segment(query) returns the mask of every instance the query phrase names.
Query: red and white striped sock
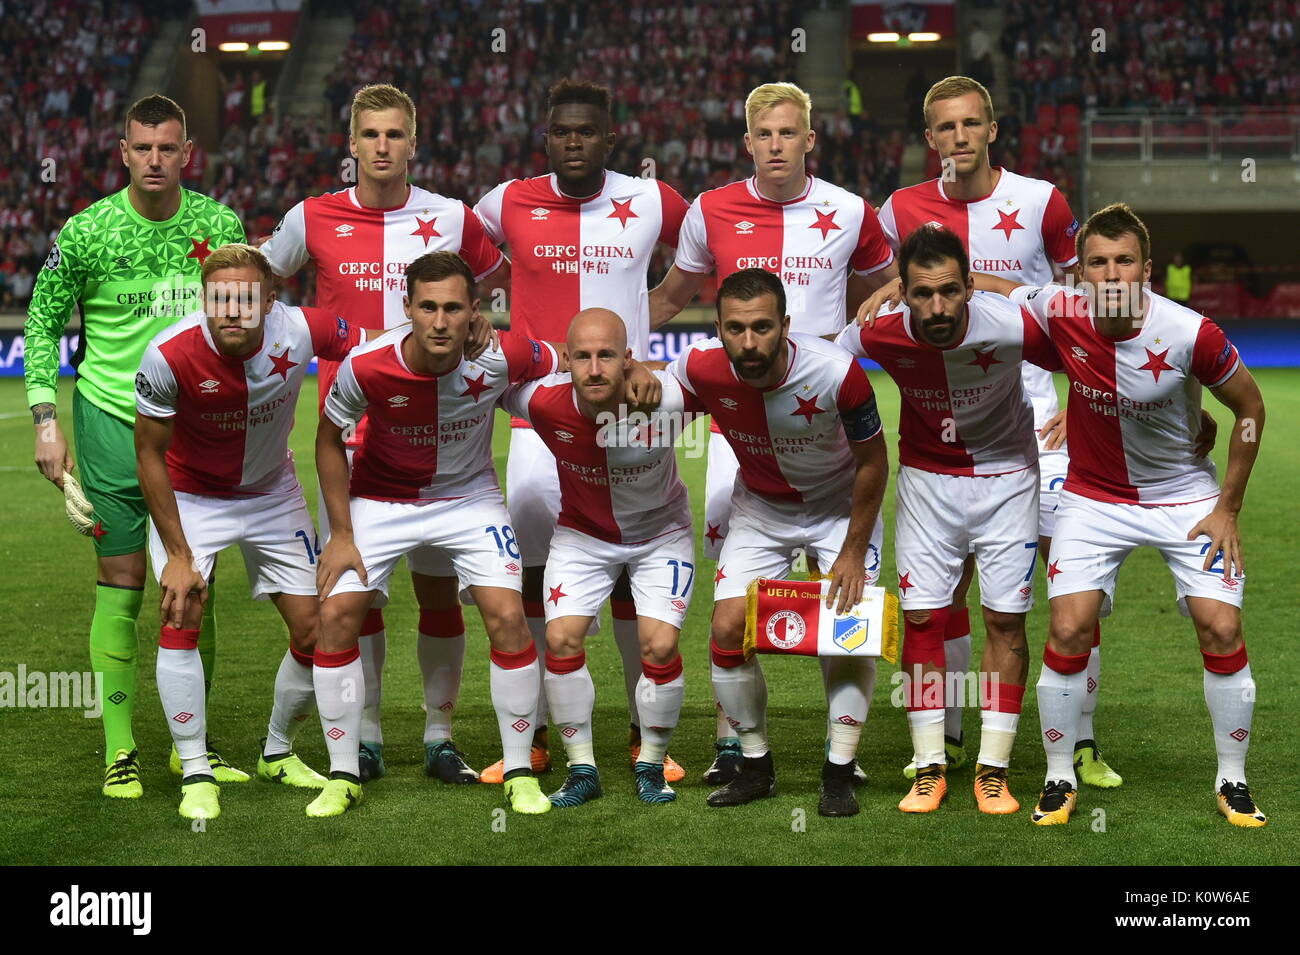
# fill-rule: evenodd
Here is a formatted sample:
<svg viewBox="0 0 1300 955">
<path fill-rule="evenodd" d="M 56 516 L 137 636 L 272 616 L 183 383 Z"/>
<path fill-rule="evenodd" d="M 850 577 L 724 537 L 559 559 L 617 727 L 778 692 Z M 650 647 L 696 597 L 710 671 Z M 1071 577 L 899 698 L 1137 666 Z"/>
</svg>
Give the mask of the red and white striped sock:
<svg viewBox="0 0 1300 955">
<path fill-rule="evenodd" d="M 490 650 L 490 690 L 502 743 L 505 774 L 520 769 L 530 769 L 530 753 L 533 735 L 537 725 L 541 679 L 541 673 L 535 645 L 530 643 L 521 651 L 507 652 L 494 649 Z"/>
<path fill-rule="evenodd" d="M 1078 782 L 1074 771 L 1073 754 L 1083 702 L 1086 695 L 1087 666 L 1089 654 L 1067 656 L 1056 652 L 1048 645 L 1044 651 L 1044 664 L 1036 687 L 1043 743 L 1047 761 L 1046 781 L 1062 780 L 1077 788 Z"/>
<path fill-rule="evenodd" d="M 663 762 L 674 730 L 678 723 L 684 698 L 683 662 L 679 653 L 673 660 L 661 665 L 641 661 L 642 670 L 635 692 L 641 730 L 642 744 L 639 760 L 657 765 Z"/>
<path fill-rule="evenodd" d="M 459 606 L 451 609 L 420 610 L 417 652 L 422 678 L 426 713 L 424 743 L 440 742 L 452 738 L 452 722 L 461 684 L 466 643 L 464 622 L 461 610 Z"/>
<path fill-rule="evenodd" d="M 743 753 L 746 758 L 758 758 L 769 752 L 766 721 L 767 688 L 757 655 L 746 661 L 742 650 L 723 650 L 711 641 L 711 674 L 715 695 L 740 739 Z"/>
<path fill-rule="evenodd" d="M 1246 783 L 1245 764 L 1253 715 L 1255 688 L 1243 642 L 1237 651 L 1224 655 L 1202 652 L 1204 667 L 1203 684 L 1205 700 L 1211 716 L 1218 759 L 1215 790 L 1224 783 Z"/>
<path fill-rule="evenodd" d="M 182 766 L 183 776 L 211 775 L 211 767 L 207 756 L 204 672 L 198 649 L 199 629 L 184 629 L 162 626 L 156 664 L 156 680 L 162 705 Z"/>
<path fill-rule="evenodd" d="M 341 651 L 327 652 L 317 649 L 314 656 L 313 679 L 316 701 L 330 759 L 330 770 L 359 777 L 359 750 L 363 709 L 365 705 L 365 678 L 358 647 L 354 646 Z"/>
<path fill-rule="evenodd" d="M 595 765 L 592 737 L 592 724 L 595 695 L 594 684 L 586 665 L 585 651 L 565 658 L 554 656 L 547 652 L 544 681 L 551 717 L 561 736 L 569 765 Z"/>
<path fill-rule="evenodd" d="M 282 659 L 275 681 L 273 708 L 270 717 L 264 755 L 269 756 L 282 755 L 291 752 L 294 739 L 315 702 L 313 674 L 313 656 L 296 650 L 291 645 Z"/>
</svg>

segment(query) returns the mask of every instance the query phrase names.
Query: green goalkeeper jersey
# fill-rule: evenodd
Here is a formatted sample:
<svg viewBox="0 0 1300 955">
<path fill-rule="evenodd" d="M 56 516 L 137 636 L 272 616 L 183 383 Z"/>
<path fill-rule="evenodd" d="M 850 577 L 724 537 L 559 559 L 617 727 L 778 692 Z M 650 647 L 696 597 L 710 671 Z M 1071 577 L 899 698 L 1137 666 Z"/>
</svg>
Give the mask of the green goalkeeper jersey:
<svg viewBox="0 0 1300 955">
<path fill-rule="evenodd" d="M 201 264 L 209 253 L 224 244 L 244 241 L 245 233 L 237 216 L 229 207 L 201 194 L 182 188 L 180 207 L 167 221 L 150 221 L 133 209 L 125 187 L 70 218 L 62 228 L 37 278 L 25 326 L 25 379 L 28 403 L 55 402 L 60 358 L 59 341 L 74 306 L 80 304 L 82 328 L 73 364 L 77 372 L 77 387 L 86 400 L 131 424 L 135 418 L 134 382 L 143 352 L 156 333 L 202 307 Z"/>
</svg>

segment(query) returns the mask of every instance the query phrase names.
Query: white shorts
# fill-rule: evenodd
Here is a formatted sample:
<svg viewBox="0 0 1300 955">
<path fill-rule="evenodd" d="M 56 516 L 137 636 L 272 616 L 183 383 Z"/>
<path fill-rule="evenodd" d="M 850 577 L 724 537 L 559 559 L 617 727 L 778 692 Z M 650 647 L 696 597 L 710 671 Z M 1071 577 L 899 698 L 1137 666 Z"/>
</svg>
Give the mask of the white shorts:
<svg viewBox="0 0 1300 955">
<path fill-rule="evenodd" d="M 244 498 L 230 498 L 175 492 L 182 528 L 198 571 L 205 579 L 210 578 L 216 555 L 226 547 L 238 544 L 242 552 L 254 599 L 267 599 L 274 594 L 315 595 L 318 540 L 300 487 L 290 491 Z M 149 526 L 149 550 L 156 580 L 160 578 L 167 561 L 166 549 L 151 520 Z"/>
<path fill-rule="evenodd" d="M 455 575 L 451 560 L 444 551 L 432 548 L 425 548 L 409 553 L 406 558 L 409 570 L 414 573 L 437 577 L 450 577 Z M 322 493 L 318 488 L 318 511 L 320 530 L 320 541 L 322 545 L 328 540 L 330 531 L 328 513 Z M 355 449 L 347 447 L 346 451 L 350 473 Z"/>
<path fill-rule="evenodd" d="M 897 478 L 895 548 L 902 609 L 935 609 L 949 606 L 960 579 L 966 554 L 975 553 L 982 605 L 996 612 L 1023 613 L 1033 607 L 1033 574 L 1038 557 L 1039 480 L 1036 466 L 1004 475 L 974 477 L 940 474 L 900 465 Z"/>
<path fill-rule="evenodd" d="M 1051 550 L 1048 577 L 1049 598 L 1093 590 L 1104 592 L 1103 615 L 1109 611 L 1120 566 L 1135 547 L 1147 545 L 1157 548 L 1175 578 L 1177 602 L 1182 615 L 1189 616 L 1184 598 L 1191 596 L 1217 600 L 1241 608 L 1246 580 L 1244 576 L 1224 580 L 1221 556 L 1208 572 L 1202 569 L 1210 542 L 1204 535 L 1188 542 L 1187 535 L 1196 524 L 1214 509 L 1218 497 L 1189 504 L 1153 506 L 1099 502 L 1071 492 L 1062 492 Z"/>
<path fill-rule="evenodd" d="M 368 582 L 363 584 L 354 570 L 344 572 L 331 594 L 376 591 L 375 608 L 387 604 L 388 580 L 400 557 L 425 549 L 435 549 L 445 554 L 462 587 L 485 586 L 522 590 L 522 564 L 514 533 L 498 490 L 472 497 L 428 502 L 392 502 L 353 497 L 350 501 L 354 540 L 367 572 Z"/>
<path fill-rule="evenodd" d="M 524 566 L 539 567 L 546 563 L 560 508 L 560 491 L 555 457 L 532 428 L 512 428 L 507 462 L 506 491 L 510 519 L 517 533 Z"/>
<path fill-rule="evenodd" d="M 568 527 L 556 527 L 546 565 L 544 603 L 547 622 L 563 616 L 595 617 L 611 593 L 620 574 L 627 569 L 638 616 L 651 617 L 666 622 L 680 630 L 689 605 L 695 577 L 692 529 L 688 526 L 638 544 L 615 544 L 600 540 Z"/>
<path fill-rule="evenodd" d="M 732 493 L 739 467 L 733 448 L 723 435 L 711 431 L 708 440 L 705 503 L 705 524 L 702 537 L 703 553 L 707 559 L 717 560 L 729 529 L 732 507 Z"/>
<path fill-rule="evenodd" d="M 737 480 L 733 493 L 730 531 L 723 545 L 715 575 L 714 601 L 744 596 L 749 583 L 759 577 L 782 579 L 790 573 L 793 550 L 803 548 L 810 561 L 816 561 L 822 573 L 828 573 L 843 545 L 850 517 L 847 500 L 841 505 L 819 505 L 811 509 L 805 503 L 777 502 L 757 497 Z M 880 571 L 884 521 L 878 516 L 870 540 L 865 561 L 867 585 L 875 585 Z"/>
<path fill-rule="evenodd" d="M 1043 450 L 1040 438 L 1039 465 L 1039 489 L 1038 534 L 1043 537 L 1052 538 L 1054 530 L 1060 490 L 1066 479 L 1069 462 L 1068 451 L 1064 448 L 1051 451 Z"/>
</svg>

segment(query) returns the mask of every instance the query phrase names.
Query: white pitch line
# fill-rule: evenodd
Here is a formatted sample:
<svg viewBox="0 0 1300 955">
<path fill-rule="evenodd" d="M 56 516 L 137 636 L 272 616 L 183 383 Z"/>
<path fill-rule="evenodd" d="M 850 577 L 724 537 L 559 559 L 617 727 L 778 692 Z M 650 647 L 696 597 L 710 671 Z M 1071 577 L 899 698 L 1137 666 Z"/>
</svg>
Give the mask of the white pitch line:
<svg viewBox="0 0 1300 955">
<path fill-rule="evenodd" d="M 0 420 L 6 420 L 26 417 L 30 417 L 30 411 L 22 412 L 0 413 Z"/>
</svg>

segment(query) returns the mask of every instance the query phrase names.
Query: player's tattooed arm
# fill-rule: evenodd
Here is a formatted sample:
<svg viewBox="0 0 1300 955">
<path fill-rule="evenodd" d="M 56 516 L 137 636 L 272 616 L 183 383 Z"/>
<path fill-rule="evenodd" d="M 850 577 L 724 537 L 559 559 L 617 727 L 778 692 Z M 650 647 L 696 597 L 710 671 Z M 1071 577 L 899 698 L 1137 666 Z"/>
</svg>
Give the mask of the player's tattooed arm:
<svg viewBox="0 0 1300 955">
<path fill-rule="evenodd" d="M 43 476 L 62 491 L 63 485 L 63 475 L 73 469 L 74 462 L 57 419 L 56 408 L 52 402 L 40 402 L 31 407 L 35 437 L 35 463 Z"/>
<path fill-rule="evenodd" d="M 1194 454 L 1198 457 L 1207 457 L 1216 445 L 1218 427 L 1217 420 L 1205 410 L 1201 409 L 1201 428 L 1198 434 Z"/>
<path fill-rule="evenodd" d="M 139 482 L 150 517 L 166 551 L 167 561 L 160 573 L 160 619 L 164 625 L 179 628 L 198 626 L 203 604 L 207 598 L 207 581 L 197 570 L 182 526 L 174 490 L 164 458 L 173 434 L 173 420 L 153 418 L 137 413 L 134 432 Z"/>
<path fill-rule="evenodd" d="M 1209 571 L 1221 552 L 1224 579 L 1246 574 L 1238 527 L 1238 515 L 1243 505 L 1246 487 L 1257 456 L 1265 418 L 1265 406 L 1258 385 L 1246 366 L 1242 363 L 1227 381 L 1211 389 L 1211 393 L 1234 413 L 1235 421 L 1228 449 L 1228 464 L 1220 495 L 1213 510 L 1188 533 L 1188 541 L 1201 536 L 1209 536 L 1212 545 L 1207 549 L 1203 569 Z"/>
<path fill-rule="evenodd" d="M 850 521 L 841 551 L 829 570 L 830 585 L 827 595 L 827 607 L 834 605 L 837 614 L 861 601 L 864 588 L 865 561 L 871 534 L 878 516 L 888 477 L 888 457 L 883 432 L 866 441 L 850 442 L 856 466 L 852 491 Z"/>
<path fill-rule="evenodd" d="M 330 536 L 317 563 L 317 579 L 318 593 L 322 601 L 328 596 L 343 573 L 352 568 L 357 572 L 363 584 L 368 583 L 365 568 L 354 542 L 350 510 L 348 487 L 349 473 L 342 429 L 323 414 L 318 425 L 315 453 L 320 489 L 329 519 Z"/>
</svg>

